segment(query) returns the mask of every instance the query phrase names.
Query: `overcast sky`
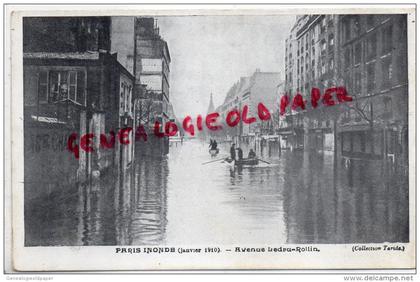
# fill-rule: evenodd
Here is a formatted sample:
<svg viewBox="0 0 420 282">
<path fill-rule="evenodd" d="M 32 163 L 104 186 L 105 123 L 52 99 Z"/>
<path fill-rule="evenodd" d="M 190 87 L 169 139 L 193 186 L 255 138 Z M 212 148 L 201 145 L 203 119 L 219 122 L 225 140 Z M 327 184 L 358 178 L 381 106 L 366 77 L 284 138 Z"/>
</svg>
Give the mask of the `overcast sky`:
<svg viewBox="0 0 420 282">
<path fill-rule="evenodd" d="M 170 100 L 173 105 L 177 117 L 181 119 L 188 114 L 195 115 L 199 113 L 205 114 L 208 106 L 210 93 L 213 93 L 215 108 L 222 103 L 227 92 L 231 86 L 243 76 L 250 76 L 258 68 L 262 71 L 274 71 L 283 73 L 284 65 L 284 41 L 288 34 L 296 16 L 180 16 L 172 17 L 157 17 L 161 35 L 167 41 L 171 56 L 170 91 Z"/>
</svg>

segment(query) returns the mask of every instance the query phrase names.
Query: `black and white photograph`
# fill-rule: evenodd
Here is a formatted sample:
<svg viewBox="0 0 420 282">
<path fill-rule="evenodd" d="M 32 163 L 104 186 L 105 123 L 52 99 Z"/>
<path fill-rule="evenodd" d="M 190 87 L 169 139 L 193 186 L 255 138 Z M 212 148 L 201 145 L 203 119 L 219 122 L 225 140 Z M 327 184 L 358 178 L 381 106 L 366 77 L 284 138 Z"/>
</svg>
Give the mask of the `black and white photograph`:
<svg viewBox="0 0 420 282">
<path fill-rule="evenodd" d="M 286 269 L 287 256 L 299 256 L 290 260 L 291 265 L 307 256 L 326 256 L 328 246 L 343 248 L 353 256 L 361 255 L 358 267 L 381 267 L 414 268 L 414 238 L 412 168 L 409 161 L 416 149 L 408 143 L 415 130 L 410 123 L 410 99 L 415 81 L 410 76 L 410 46 L 409 29 L 414 10 L 371 9 L 300 12 L 296 9 L 281 13 L 239 11 L 203 13 L 149 13 L 76 15 L 64 12 L 45 15 L 22 15 L 19 30 L 21 34 L 19 63 L 21 91 L 12 94 L 21 98 L 21 180 L 11 193 L 20 193 L 21 212 L 12 225 L 22 222 L 21 248 L 31 251 L 65 247 L 110 247 L 108 254 L 140 258 L 152 252 L 157 263 L 165 256 L 228 256 L 283 256 L 268 263 L 255 264 L 255 268 Z M 391 259 L 383 264 L 375 258 L 393 255 L 405 256 L 400 265 Z M 229 269 L 238 265 L 227 259 L 219 263 Z M 331 268 L 351 268 L 351 264 L 335 265 L 331 260 Z M 173 264 L 163 262 L 158 268 L 172 268 Z M 374 263 L 365 262 L 368 254 Z M 251 267 L 245 263 L 237 269 Z"/>
</svg>

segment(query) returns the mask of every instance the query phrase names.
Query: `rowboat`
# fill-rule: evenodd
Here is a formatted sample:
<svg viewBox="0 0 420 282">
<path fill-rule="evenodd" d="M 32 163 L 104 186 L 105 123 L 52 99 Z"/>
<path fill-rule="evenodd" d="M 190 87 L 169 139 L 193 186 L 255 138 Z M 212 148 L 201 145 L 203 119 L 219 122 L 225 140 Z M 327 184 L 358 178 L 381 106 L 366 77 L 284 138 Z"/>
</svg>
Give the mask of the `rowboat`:
<svg viewBox="0 0 420 282">
<path fill-rule="evenodd" d="M 234 163 L 235 166 L 242 166 L 246 165 L 247 166 L 251 166 L 258 165 L 259 163 L 259 159 L 255 158 L 246 158 L 239 160 L 235 160 Z M 228 158 L 226 158 L 225 161 L 229 163 L 232 163 L 233 161 L 232 159 Z"/>
</svg>

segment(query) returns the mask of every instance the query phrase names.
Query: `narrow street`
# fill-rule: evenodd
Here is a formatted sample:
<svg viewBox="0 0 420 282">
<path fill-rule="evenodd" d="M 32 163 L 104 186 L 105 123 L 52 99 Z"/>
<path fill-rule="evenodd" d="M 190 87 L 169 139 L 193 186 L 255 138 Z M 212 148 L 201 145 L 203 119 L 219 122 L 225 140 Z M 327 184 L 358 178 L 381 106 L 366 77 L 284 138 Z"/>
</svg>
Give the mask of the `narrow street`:
<svg viewBox="0 0 420 282">
<path fill-rule="evenodd" d="M 116 184 L 117 177 L 108 176 L 96 183 L 65 189 L 69 193 L 58 193 L 26 209 L 27 242 L 33 245 L 160 245 L 204 244 L 210 242 L 223 245 L 242 244 L 323 243 L 408 242 L 408 213 L 406 184 L 397 182 L 401 178 L 385 173 L 386 165 L 376 161 L 368 162 L 334 163 L 333 152 L 316 153 L 283 151 L 279 158 L 278 147 L 268 144 L 262 148 L 257 148 L 257 154 L 270 163 L 251 167 L 236 168 L 220 161 L 203 165 L 202 163 L 212 160 L 208 152 L 208 145 L 196 140 L 190 140 L 183 143 L 171 143 L 169 155 L 164 159 L 138 159 L 124 175 L 124 183 Z M 221 152 L 214 160 L 228 155 L 229 144 L 221 144 Z M 243 148 L 246 155 L 249 149 Z"/>
</svg>

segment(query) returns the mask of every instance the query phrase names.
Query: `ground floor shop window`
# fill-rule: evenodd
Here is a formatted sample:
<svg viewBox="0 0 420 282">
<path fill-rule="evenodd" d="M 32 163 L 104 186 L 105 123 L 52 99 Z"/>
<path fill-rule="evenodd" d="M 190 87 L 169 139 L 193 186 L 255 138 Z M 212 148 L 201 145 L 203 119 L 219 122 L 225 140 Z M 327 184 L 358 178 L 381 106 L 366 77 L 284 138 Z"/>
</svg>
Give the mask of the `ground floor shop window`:
<svg viewBox="0 0 420 282">
<path fill-rule="evenodd" d="M 382 157 L 383 151 L 383 132 L 372 132 L 367 130 L 365 131 L 359 131 L 345 132 L 341 133 L 341 137 L 342 155 L 347 157 L 362 158 L 372 158 L 377 159 Z"/>
<path fill-rule="evenodd" d="M 43 70 L 39 72 L 38 79 L 38 93 L 39 101 L 42 102 L 55 103 L 61 101 L 70 100 L 76 103 L 81 105 L 85 105 L 85 87 L 85 72 L 76 70 Z"/>
</svg>

